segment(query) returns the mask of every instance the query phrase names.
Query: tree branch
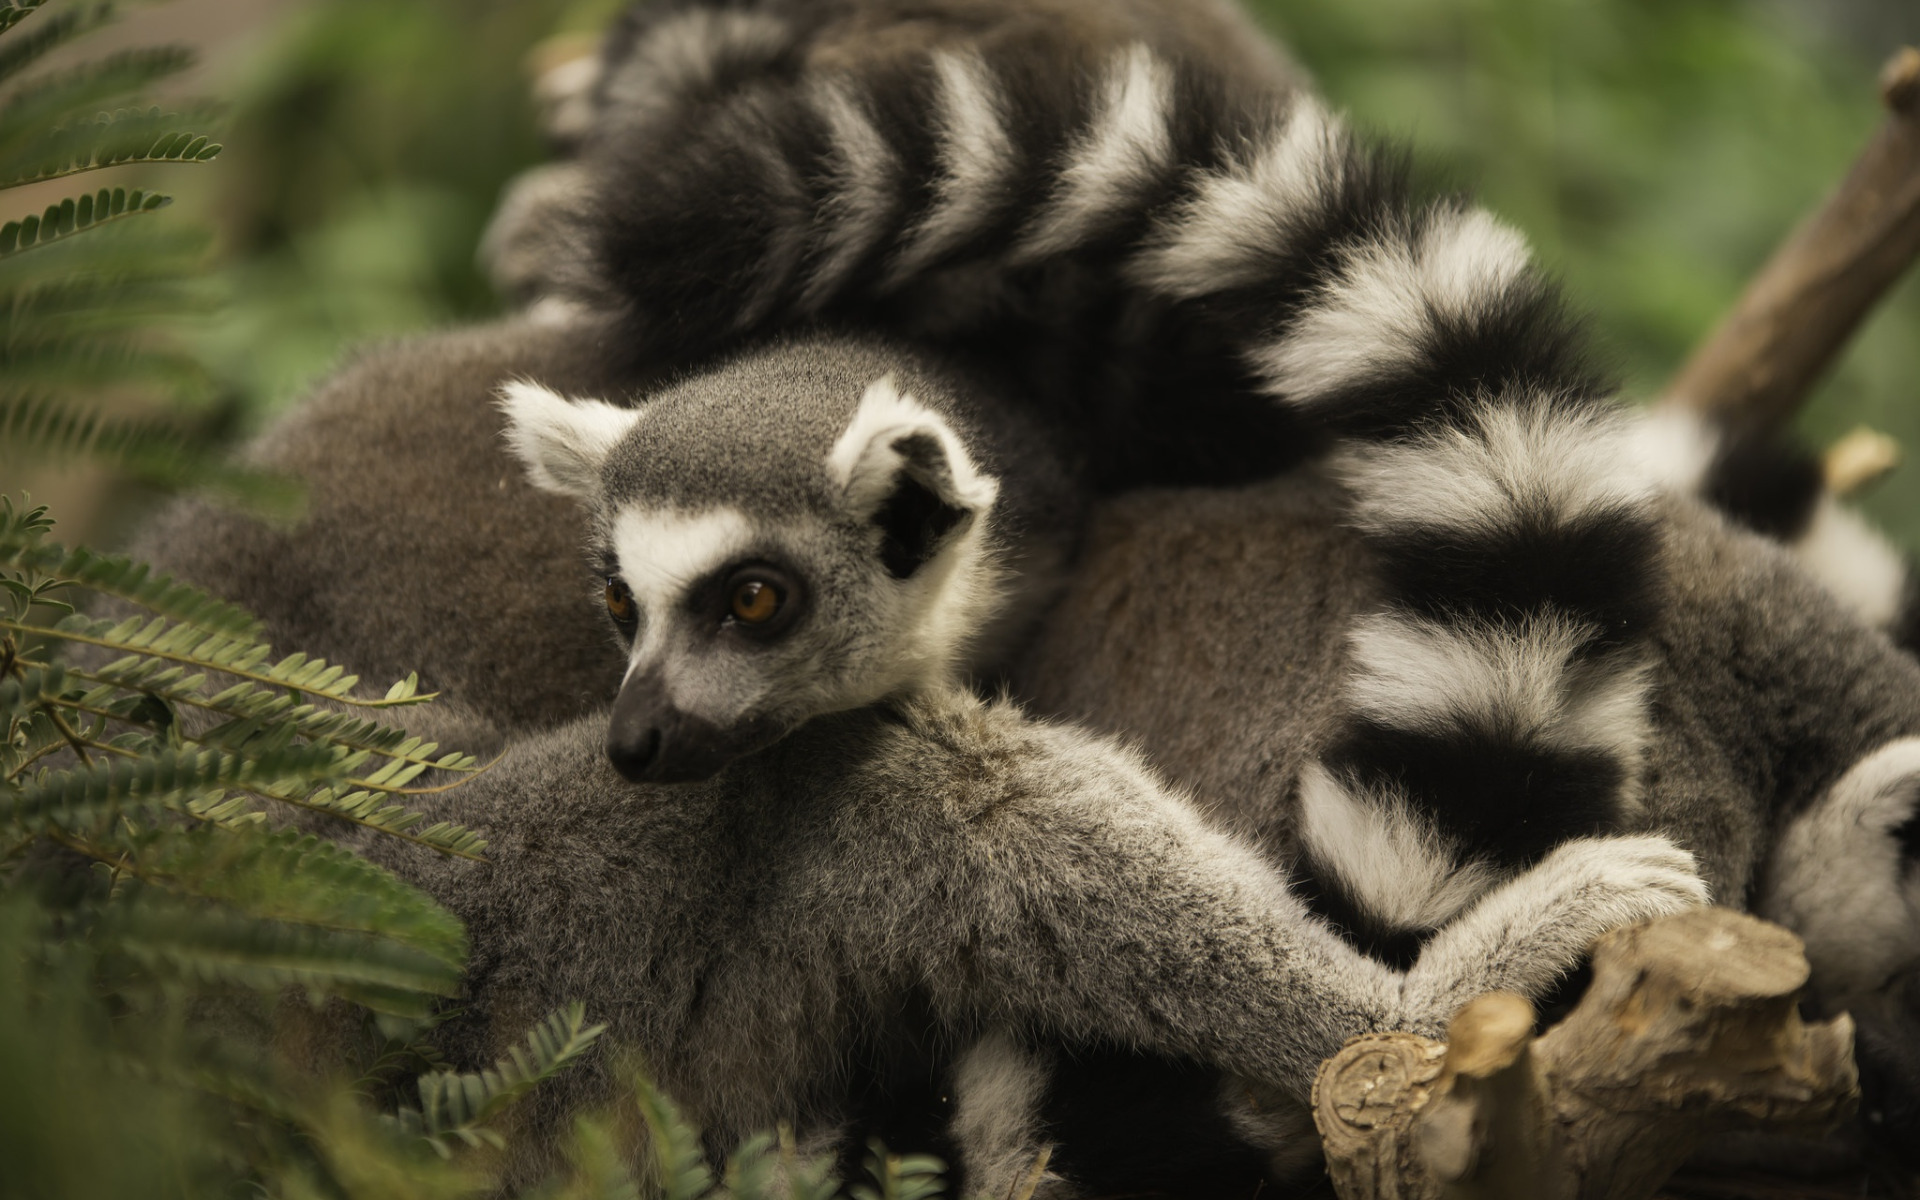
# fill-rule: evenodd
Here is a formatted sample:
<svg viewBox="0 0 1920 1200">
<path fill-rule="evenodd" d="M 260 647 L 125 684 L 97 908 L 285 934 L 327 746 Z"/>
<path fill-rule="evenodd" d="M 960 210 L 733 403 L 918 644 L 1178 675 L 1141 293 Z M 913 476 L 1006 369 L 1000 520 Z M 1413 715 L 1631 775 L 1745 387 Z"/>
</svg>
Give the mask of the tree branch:
<svg viewBox="0 0 1920 1200">
<path fill-rule="evenodd" d="M 1849 1017 L 1808 1026 L 1794 1004 L 1809 971 L 1799 940 L 1785 930 L 1728 909 L 1705 909 L 1607 934 L 1595 947 L 1593 984 L 1569 1018 L 1535 1039 L 1531 1005 L 1511 993 L 1482 996 L 1455 1016 L 1446 1045 L 1403 1032 L 1358 1037 L 1322 1066 L 1314 1088 L 1314 1109 L 1334 1183 L 1343 1200 L 1645 1200 L 1707 1135 L 1736 1128 L 1819 1131 L 1850 1114 L 1859 1098 Z"/>
<path fill-rule="evenodd" d="M 1889 114 L 1835 192 L 1784 243 L 1748 287 L 1732 311 L 1679 371 L 1661 403 L 1692 407 L 1741 432 L 1767 433 L 1785 426 L 1868 311 L 1920 253 L 1920 50 L 1909 47 L 1897 53 L 1882 72 L 1881 95 Z"/>
</svg>

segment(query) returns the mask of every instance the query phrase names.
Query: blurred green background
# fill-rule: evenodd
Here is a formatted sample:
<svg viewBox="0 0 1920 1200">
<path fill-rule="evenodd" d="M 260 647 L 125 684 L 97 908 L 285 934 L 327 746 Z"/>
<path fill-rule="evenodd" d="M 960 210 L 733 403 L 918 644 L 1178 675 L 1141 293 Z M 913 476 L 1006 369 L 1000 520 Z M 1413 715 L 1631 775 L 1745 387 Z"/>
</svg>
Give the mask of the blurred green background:
<svg viewBox="0 0 1920 1200">
<path fill-rule="evenodd" d="M 1477 189 L 1493 208 L 1525 230 L 1597 322 L 1635 394 L 1655 390 L 1797 219 L 1837 180 L 1879 117 L 1874 77 L 1896 45 L 1920 42 L 1920 1 L 1895 0 L 1254 0 L 1255 10 L 1362 126 L 1405 140 L 1438 178 Z M 529 49 L 559 31 L 595 28 L 619 0 L 183 0 L 138 14 L 132 36 L 201 41 L 208 59 L 192 86 L 229 102 L 224 154 L 213 164 L 163 180 L 183 201 L 168 220 L 201 221 L 216 231 L 216 276 L 226 307 L 191 330 L 211 375 L 205 393 L 237 434 L 291 400 L 358 342 L 483 316 L 497 307 L 474 263 L 474 244 L 505 180 L 543 155 L 529 98 Z M 1821 444 L 1863 421 L 1920 450 L 1920 283 L 1910 278 L 1878 312 L 1809 409 L 1804 427 Z M 1869 510 L 1909 546 L 1920 547 L 1920 464 L 1899 471 L 1867 498 Z M 112 529 L 117 504 L 63 523 Z"/>
</svg>

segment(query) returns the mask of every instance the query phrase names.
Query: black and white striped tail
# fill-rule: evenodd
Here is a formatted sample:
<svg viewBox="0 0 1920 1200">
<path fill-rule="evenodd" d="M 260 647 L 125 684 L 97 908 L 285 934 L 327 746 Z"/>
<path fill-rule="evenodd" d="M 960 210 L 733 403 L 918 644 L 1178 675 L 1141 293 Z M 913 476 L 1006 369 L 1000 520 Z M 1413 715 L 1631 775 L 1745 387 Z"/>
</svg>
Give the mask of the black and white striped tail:
<svg viewBox="0 0 1920 1200">
<path fill-rule="evenodd" d="M 635 142 L 616 153 L 598 242 L 636 343 L 669 343 L 683 354 L 778 323 L 843 317 L 960 343 L 980 334 L 1004 353 L 1010 324 L 1052 349 L 1034 360 L 1035 402 L 1055 403 L 1123 482 L 1149 477 L 1127 454 L 1179 454 L 1179 426 L 1197 427 L 1196 448 L 1291 437 L 1336 445 L 1360 530 L 1378 555 L 1386 601 L 1352 631 L 1351 722 L 1302 784 L 1304 848 L 1325 903 L 1360 939 L 1386 951 L 1408 948 L 1498 880 L 1570 837 L 1609 829 L 1632 807 L 1645 729 L 1644 660 L 1658 586 L 1650 487 L 1632 462 L 1629 427 L 1581 360 L 1579 333 L 1515 232 L 1459 200 L 1420 201 L 1397 156 L 1362 146 L 1310 96 L 1228 97 L 1205 74 L 1135 47 L 1087 64 L 1058 48 L 1024 47 L 993 58 L 941 53 L 893 78 L 769 73 L 714 104 L 672 150 Z M 1254 429 L 1259 412 L 1291 424 Z"/>
<path fill-rule="evenodd" d="M 1252 335 L 1246 352 L 1266 393 L 1338 438 L 1336 464 L 1352 493 L 1352 517 L 1379 564 L 1383 604 L 1352 628 L 1347 723 L 1300 782 L 1300 835 L 1306 864 L 1324 910 L 1382 958 L 1410 961 L 1423 939 L 1486 890 L 1571 838 L 1611 831 L 1633 812 L 1648 725 L 1645 674 L 1662 585 L 1651 480 L 1637 461 L 1637 429 L 1580 363 L 1575 332 L 1517 236 L 1480 211 L 1448 204 L 1381 215 L 1365 239 L 1342 246 L 1296 313 Z"/>
</svg>

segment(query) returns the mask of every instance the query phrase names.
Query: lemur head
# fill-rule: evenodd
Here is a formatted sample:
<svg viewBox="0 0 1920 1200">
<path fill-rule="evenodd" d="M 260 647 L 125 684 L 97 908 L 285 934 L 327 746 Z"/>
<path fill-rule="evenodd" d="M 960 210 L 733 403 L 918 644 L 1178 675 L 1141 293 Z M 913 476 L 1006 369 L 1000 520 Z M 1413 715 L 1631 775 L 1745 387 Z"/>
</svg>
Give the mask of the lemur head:
<svg viewBox="0 0 1920 1200">
<path fill-rule="evenodd" d="M 944 412 L 943 383 L 918 361 L 857 342 L 810 338 L 778 344 L 627 407 L 564 398 L 532 382 L 509 383 L 502 391 L 510 441 L 539 487 L 577 497 L 589 508 L 605 611 L 629 652 L 628 668 L 612 712 L 607 745 L 613 765 L 632 780 L 687 781 L 705 778 L 819 714 L 854 708 L 952 676 L 972 636 L 994 611 L 996 563 L 990 520 L 999 485 L 968 452 L 965 427 Z"/>
</svg>

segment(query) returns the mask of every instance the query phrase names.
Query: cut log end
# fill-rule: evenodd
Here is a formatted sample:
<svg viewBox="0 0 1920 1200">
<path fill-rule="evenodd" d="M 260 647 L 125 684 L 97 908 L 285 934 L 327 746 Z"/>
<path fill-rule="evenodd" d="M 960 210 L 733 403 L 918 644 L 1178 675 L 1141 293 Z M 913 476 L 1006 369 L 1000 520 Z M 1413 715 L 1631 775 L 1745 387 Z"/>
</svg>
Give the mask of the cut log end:
<svg viewBox="0 0 1920 1200">
<path fill-rule="evenodd" d="M 1323 1134 L 1329 1171 L 1343 1200 L 1646 1200 L 1708 1133 L 1741 1128 L 1806 1131 L 1846 1117 L 1857 1098 L 1848 1019 L 1807 1026 L 1794 1002 L 1809 973 L 1800 940 L 1785 930 L 1731 910 L 1709 908 L 1610 933 L 1595 947 L 1593 984 L 1570 1016 L 1540 1039 L 1532 1036 L 1532 1009 L 1521 997 L 1498 994 L 1478 998 L 1455 1016 L 1446 1045 L 1402 1033 L 1356 1039 L 1323 1066 L 1314 1089 L 1315 1119 Z"/>
<path fill-rule="evenodd" d="M 1792 998 L 1806 983 L 1810 973 L 1800 938 L 1783 928 L 1726 908 L 1704 908 L 1648 925 L 1631 926 L 1605 935 L 1596 946 L 1593 959 L 1596 976 L 1618 970 L 1640 975 L 1657 974 L 1683 983 L 1696 996 L 1722 1001 Z"/>
</svg>

